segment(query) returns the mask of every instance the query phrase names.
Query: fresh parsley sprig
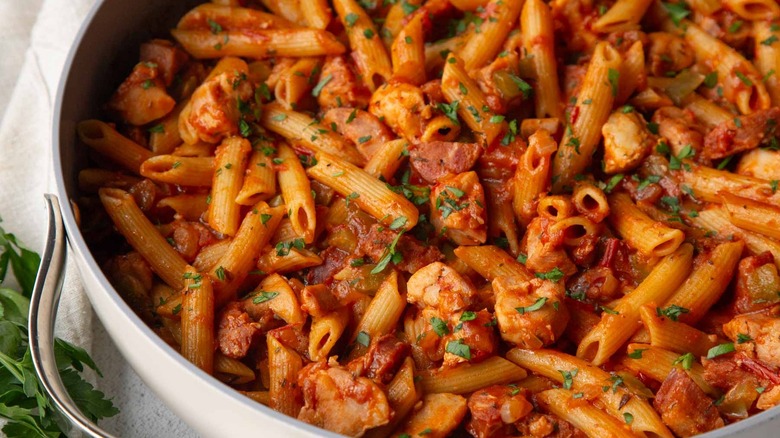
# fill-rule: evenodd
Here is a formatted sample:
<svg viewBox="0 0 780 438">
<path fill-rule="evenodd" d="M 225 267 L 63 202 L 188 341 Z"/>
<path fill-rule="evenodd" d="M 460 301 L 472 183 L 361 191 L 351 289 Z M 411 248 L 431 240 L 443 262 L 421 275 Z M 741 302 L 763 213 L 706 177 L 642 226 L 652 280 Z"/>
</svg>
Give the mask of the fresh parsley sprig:
<svg viewBox="0 0 780 438">
<path fill-rule="evenodd" d="M 46 438 L 64 436 L 68 430 L 67 421 L 54 407 L 35 372 L 31 357 L 27 327 L 30 299 L 40 261 L 38 254 L 21 246 L 14 234 L 6 233 L 0 226 L 0 416 L 8 421 L 1 430 L 8 438 L 25 437 L 42 437 Z M 85 350 L 57 338 L 54 345 L 55 359 L 63 382 L 71 397 L 84 414 L 93 421 L 116 415 L 119 411 L 103 393 L 97 390 L 81 376 L 85 366 L 92 369 L 102 377 L 101 372 Z M 9 267 L 19 285 L 20 291 L 5 287 Z"/>
</svg>

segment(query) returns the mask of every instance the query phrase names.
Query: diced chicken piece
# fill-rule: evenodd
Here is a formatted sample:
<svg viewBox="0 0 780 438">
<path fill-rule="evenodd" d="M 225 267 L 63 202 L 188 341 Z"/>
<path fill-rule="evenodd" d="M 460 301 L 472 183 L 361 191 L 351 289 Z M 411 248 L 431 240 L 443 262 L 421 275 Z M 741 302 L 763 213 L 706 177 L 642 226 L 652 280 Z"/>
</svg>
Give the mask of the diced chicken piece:
<svg viewBox="0 0 780 438">
<path fill-rule="evenodd" d="M 736 173 L 743 175 L 750 176 L 767 180 L 780 180 L 780 151 L 763 149 L 758 148 L 743 154 L 737 166 Z"/>
<path fill-rule="evenodd" d="M 397 261 L 396 267 L 401 270 L 412 274 L 430 263 L 443 259 L 443 255 L 438 248 L 424 244 L 412 236 L 404 234 L 399 239 L 395 249 L 397 253 L 401 254 L 402 259 Z M 399 233 L 377 224 L 373 224 L 366 235 L 362 237 L 359 243 L 359 248 L 362 253 L 367 255 L 377 262 L 381 259 Z"/>
<path fill-rule="evenodd" d="M 468 357 L 445 350 L 444 361 L 444 366 L 449 367 L 464 362 L 477 363 L 495 354 L 498 349 L 498 341 L 493 328 L 493 315 L 485 309 L 478 312 L 465 312 L 453 315 L 450 319 L 450 326 L 454 328 L 443 339 L 445 346 L 454 342 L 468 347 Z M 456 350 L 462 353 L 465 349 Z"/>
<path fill-rule="evenodd" d="M 324 115 L 322 125 L 330 128 L 334 123 L 337 132 L 356 145 L 357 149 L 361 152 L 366 159 L 370 159 L 385 143 L 393 139 L 390 131 L 377 117 L 370 113 L 359 109 L 341 108 L 329 109 Z"/>
<path fill-rule="evenodd" d="M 430 195 L 431 211 L 431 223 L 435 226 L 437 233 L 445 235 L 458 245 L 476 245 L 485 243 L 487 236 L 487 212 L 485 206 L 485 194 L 476 172 L 470 171 L 453 176 L 443 178 L 433 188 Z"/>
<path fill-rule="evenodd" d="M 405 434 L 412 437 L 441 438 L 449 436 L 460 424 L 467 412 L 467 400 L 463 397 L 455 394 L 442 393 L 425 395 L 421 408 L 417 411 L 413 412 L 411 418 L 400 428 L 398 436 Z"/>
<path fill-rule="evenodd" d="M 635 111 L 628 113 L 617 111 L 611 114 L 607 122 L 602 128 L 602 132 L 604 139 L 604 160 L 605 164 L 604 171 L 610 174 L 624 172 L 631 170 L 638 166 L 647 155 L 651 153 L 653 147 L 656 143 L 656 138 L 648 131 L 645 121 L 641 115 Z"/>
<path fill-rule="evenodd" d="M 396 372 L 403 362 L 405 358 L 409 356 L 411 349 L 410 345 L 400 340 L 393 335 L 388 334 L 373 340 L 368 351 L 362 356 L 350 362 L 347 366 L 355 375 L 364 376 L 370 378 L 378 383 L 387 384 L 392 380 Z"/>
<path fill-rule="evenodd" d="M 772 253 L 766 252 L 761 254 L 744 258 L 739 262 L 734 298 L 734 309 L 739 314 L 761 310 L 780 302 L 779 290 L 780 292 L 780 280 Z"/>
<path fill-rule="evenodd" d="M 753 357 L 770 368 L 777 370 L 780 366 L 780 319 L 778 315 L 780 308 L 775 308 L 768 311 L 739 315 L 723 326 L 724 334 L 734 341 L 736 349 L 749 357 Z M 745 339 L 745 336 L 749 337 L 750 341 L 739 343 L 739 338 Z"/>
<path fill-rule="evenodd" d="M 488 438 L 501 431 L 508 425 L 511 425 L 527 415 L 534 409 L 525 396 L 527 391 L 505 385 L 494 385 L 477 391 L 468 398 L 468 407 L 472 417 L 468 422 L 466 428 L 470 434 L 476 438 Z"/>
<path fill-rule="evenodd" d="M 239 359 L 245 357 L 253 343 L 257 340 L 261 332 L 258 326 L 243 309 L 240 302 L 232 302 L 220 313 L 217 334 L 217 339 L 218 347 L 221 353 L 228 357 Z"/>
<path fill-rule="evenodd" d="M 777 385 L 768 390 L 764 391 L 759 397 L 756 403 L 756 408 L 763 410 L 769 409 L 775 406 L 780 405 L 780 385 Z"/>
<path fill-rule="evenodd" d="M 429 119 L 432 115 L 431 109 L 426 104 L 424 96 L 420 88 L 404 83 L 391 83 L 382 85 L 372 96 L 369 111 L 385 123 L 398 135 L 414 143 L 418 142 L 422 133 L 423 121 Z"/>
<path fill-rule="evenodd" d="M 387 424 L 390 420 L 392 413 L 385 394 L 378 385 L 366 377 L 355 377 L 336 363 L 330 365 L 321 362 L 308 365 L 299 374 L 299 385 L 302 389 L 305 404 L 299 414 L 297 419 L 340 434 L 359 438 L 369 429 Z"/>
<path fill-rule="evenodd" d="M 181 68 L 189 59 L 187 53 L 176 46 L 170 41 L 162 39 L 153 39 L 141 45 L 140 52 L 140 58 L 142 62 L 151 63 L 155 64 L 158 68 L 161 76 L 166 86 L 170 86 L 173 81 L 175 76 Z"/>
<path fill-rule="evenodd" d="M 482 147 L 475 143 L 446 142 L 436 141 L 437 142 L 421 143 L 413 145 L 409 148 L 410 164 L 424 180 L 434 183 L 445 177 L 451 176 L 468 171 L 474 166 L 482 151 Z"/>
<path fill-rule="evenodd" d="M 560 338 L 568 323 L 570 315 L 566 306 L 562 301 L 564 294 L 564 288 L 562 283 L 554 283 L 548 280 L 534 279 L 527 281 L 520 281 L 506 277 L 500 277 L 493 280 L 493 289 L 496 297 L 495 312 L 501 337 L 506 341 L 517 345 L 522 348 L 537 349 L 555 342 Z"/>
<path fill-rule="evenodd" d="M 368 106 L 371 94 L 370 90 L 359 80 L 354 67 L 345 56 L 335 56 L 327 58 L 320 74 L 322 78 L 329 77 L 333 78 L 325 84 L 317 98 L 320 107 L 325 110 L 340 107 L 365 108 Z"/>
<path fill-rule="evenodd" d="M 533 412 L 521 418 L 515 425 L 521 436 L 525 436 L 537 438 L 585 438 L 587 435 L 566 421 L 561 419 L 555 415 Z"/>
<path fill-rule="evenodd" d="M 239 101 L 246 102 L 253 97 L 253 87 L 241 76 L 248 71 L 248 67 L 242 71 L 228 72 L 222 73 L 203 82 L 194 92 L 191 97 L 189 113 L 183 112 L 179 120 L 179 129 L 183 140 L 189 144 L 197 142 L 198 139 L 207 143 L 219 143 L 222 139 L 239 133 L 239 120 L 241 116 Z"/>
<path fill-rule="evenodd" d="M 527 255 L 526 266 L 533 271 L 543 273 L 549 272 L 557 268 L 567 275 L 575 273 L 577 269 L 562 246 L 562 241 L 550 241 L 549 237 L 545 231 L 548 227 L 549 220 L 541 217 L 535 217 L 528 226 L 523 239 L 522 245 L 525 249 Z"/>
<path fill-rule="evenodd" d="M 765 110 L 761 110 L 723 122 L 707 133 L 704 140 L 704 157 L 711 159 L 719 159 L 736 153 L 754 149 L 771 139 L 775 139 L 780 118 L 780 108 L 774 107 Z"/>
<path fill-rule="evenodd" d="M 655 408 L 661 415 L 662 419 L 667 426 L 679 436 L 686 437 L 700 434 L 724 426 L 724 422 L 713 402 L 692 379 L 688 376 L 686 372 L 677 368 L 672 368 L 671 372 L 664 381 L 656 394 L 653 404 Z"/>
<path fill-rule="evenodd" d="M 675 155 L 679 155 L 683 148 L 688 145 L 696 151 L 697 155 L 701 152 L 704 142 L 700 124 L 695 121 L 694 117 L 690 112 L 671 106 L 657 109 L 651 120 L 658 125 L 659 134 L 668 141 L 672 151 Z"/>
<path fill-rule="evenodd" d="M 153 312 L 151 307 L 149 294 L 153 284 L 153 273 L 147 261 L 138 252 L 131 252 L 125 255 L 119 255 L 109 259 L 103 267 L 104 271 L 112 284 L 127 303 L 147 321 L 151 321 Z"/>
<path fill-rule="evenodd" d="M 667 72 L 678 72 L 692 65 L 695 60 L 695 54 L 692 48 L 686 43 L 684 39 L 667 32 L 657 32 L 648 34 L 650 45 L 648 53 L 648 57 L 650 64 L 650 71 L 655 76 L 662 77 L 666 76 Z"/>
<path fill-rule="evenodd" d="M 472 304 L 476 297 L 476 291 L 473 285 L 450 267 L 440 262 L 434 262 L 415 272 L 409 279 L 407 283 L 407 299 L 409 303 L 424 307 L 439 309 L 441 314 L 447 315 L 464 310 Z"/>
<path fill-rule="evenodd" d="M 174 108 L 176 101 L 166 93 L 166 85 L 157 66 L 143 62 L 136 65 L 131 73 L 114 94 L 108 104 L 109 108 L 117 113 L 127 123 L 138 126 L 147 124 L 168 114 Z"/>
</svg>

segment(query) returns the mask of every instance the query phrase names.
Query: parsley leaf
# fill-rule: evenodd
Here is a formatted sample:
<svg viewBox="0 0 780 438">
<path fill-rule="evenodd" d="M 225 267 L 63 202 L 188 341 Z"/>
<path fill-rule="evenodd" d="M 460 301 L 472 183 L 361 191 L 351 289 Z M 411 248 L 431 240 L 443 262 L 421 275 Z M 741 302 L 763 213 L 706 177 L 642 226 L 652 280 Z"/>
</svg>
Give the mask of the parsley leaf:
<svg viewBox="0 0 780 438">
<path fill-rule="evenodd" d="M 540 310 L 549 299 L 546 297 L 539 297 L 533 304 L 529 306 L 523 307 L 518 307 L 514 309 L 522 315 L 526 313 Z"/>
</svg>

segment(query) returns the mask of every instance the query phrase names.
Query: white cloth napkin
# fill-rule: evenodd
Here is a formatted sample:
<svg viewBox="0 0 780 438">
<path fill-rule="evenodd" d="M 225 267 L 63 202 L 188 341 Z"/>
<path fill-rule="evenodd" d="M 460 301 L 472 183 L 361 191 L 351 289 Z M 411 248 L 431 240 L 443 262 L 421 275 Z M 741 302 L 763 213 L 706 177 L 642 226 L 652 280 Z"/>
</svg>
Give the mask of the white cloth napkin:
<svg viewBox="0 0 780 438">
<path fill-rule="evenodd" d="M 4 114 L 0 129 L 0 213 L 3 227 L 33 249 L 41 250 L 46 227 L 43 194 L 54 191 L 54 179 L 51 167 L 51 124 L 53 105 L 64 62 L 78 30 L 95 0 L 0 0 L 0 15 L 4 18 L 0 33 L 0 114 Z M 75 266 L 71 261 L 68 266 L 57 322 L 57 335 L 89 350 L 106 376 L 96 382 L 121 410 L 118 416 L 104 421 L 100 425 L 120 437 L 194 436 L 193 432 L 164 406 L 161 402 L 143 383 L 120 355 L 95 316 L 83 291 Z"/>
</svg>

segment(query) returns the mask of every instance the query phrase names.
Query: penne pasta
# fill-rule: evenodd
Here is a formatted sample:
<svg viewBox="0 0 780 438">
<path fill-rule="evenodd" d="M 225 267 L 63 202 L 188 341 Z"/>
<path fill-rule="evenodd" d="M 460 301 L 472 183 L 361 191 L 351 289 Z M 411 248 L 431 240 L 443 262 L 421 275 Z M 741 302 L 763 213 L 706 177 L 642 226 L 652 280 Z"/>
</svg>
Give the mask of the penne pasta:
<svg viewBox="0 0 780 438">
<path fill-rule="evenodd" d="M 217 231 L 232 237 L 238 229 L 240 218 L 240 205 L 235 201 L 242 186 L 244 173 L 251 149 L 249 142 L 243 138 L 232 137 L 223 141 L 216 151 L 215 166 L 213 177 L 211 196 L 207 213 L 207 219 L 210 226 Z"/>
</svg>

